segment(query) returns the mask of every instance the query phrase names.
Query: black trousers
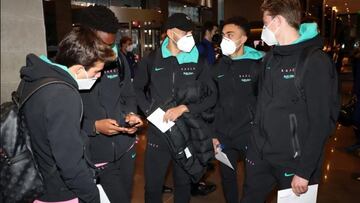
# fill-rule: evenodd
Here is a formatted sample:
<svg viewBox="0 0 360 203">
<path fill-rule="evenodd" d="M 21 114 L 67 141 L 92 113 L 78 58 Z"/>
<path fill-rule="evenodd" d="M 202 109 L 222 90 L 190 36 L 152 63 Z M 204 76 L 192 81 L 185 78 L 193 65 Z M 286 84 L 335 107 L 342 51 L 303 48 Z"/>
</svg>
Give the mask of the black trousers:
<svg viewBox="0 0 360 203">
<path fill-rule="evenodd" d="M 107 167 L 101 172 L 98 178 L 98 183 L 101 184 L 110 201 L 116 203 L 116 202 L 127 203 L 131 203 L 131 198 L 133 182 L 135 162 L 136 153 L 135 146 L 127 152 L 123 157 Z"/>
<path fill-rule="evenodd" d="M 231 148 L 224 148 L 222 151 L 226 154 L 229 160 L 234 168 L 234 170 L 224 164 L 220 162 L 220 172 L 222 180 L 222 186 L 225 199 L 227 203 L 238 203 L 239 201 L 239 193 L 237 175 L 237 164 L 239 160 L 243 160 L 245 151 L 239 149 Z"/>
<path fill-rule="evenodd" d="M 245 180 L 242 201 L 241 199 L 241 203 L 264 203 L 268 195 L 273 189 L 276 184 L 278 190 L 291 188 L 291 184 L 295 170 L 294 168 L 284 167 L 279 165 L 275 165 L 270 163 L 264 159 L 261 159 L 260 155 L 256 152 L 250 147 L 247 152 L 245 162 Z M 309 185 L 319 183 L 321 172 L 321 168 L 322 167 L 318 167 L 312 176 L 309 182 Z M 319 162 L 319 166 L 322 164 Z"/>
<path fill-rule="evenodd" d="M 190 185 L 191 181 L 189 175 L 179 166 L 173 161 L 170 153 L 164 140 L 157 138 L 155 142 L 148 141 L 145 153 L 145 164 L 144 168 L 145 174 L 145 203 L 162 203 L 162 188 L 164 183 L 167 170 L 170 162 L 173 162 L 173 169 L 174 191 L 174 203 L 186 203 L 190 201 L 191 194 L 190 193 L 191 186 Z M 154 135 L 157 136 L 162 136 L 160 135 Z"/>
</svg>

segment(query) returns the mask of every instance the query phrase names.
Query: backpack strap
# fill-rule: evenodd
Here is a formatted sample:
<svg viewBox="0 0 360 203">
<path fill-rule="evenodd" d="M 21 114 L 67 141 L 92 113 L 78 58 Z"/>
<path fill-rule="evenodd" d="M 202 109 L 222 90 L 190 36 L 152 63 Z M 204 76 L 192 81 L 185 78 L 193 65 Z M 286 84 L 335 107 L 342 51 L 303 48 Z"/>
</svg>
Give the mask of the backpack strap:
<svg viewBox="0 0 360 203">
<path fill-rule="evenodd" d="M 78 92 L 78 90 L 74 87 L 68 83 L 64 81 L 60 80 L 56 78 L 45 78 L 37 81 L 35 81 L 32 85 L 31 83 L 30 89 L 26 95 L 23 95 L 26 84 L 24 81 L 21 81 L 20 85 L 18 86 L 21 88 L 20 92 L 18 88 L 19 97 L 20 96 L 21 96 L 19 100 L 19 105 L 18 103 L 19 109 L 23 107 L 23 106 L 28 100 L 34 94 L 39 90 L 44 87 L 51 84 L 63 84 L 70 87 L 75 91 Z"/>
<path fill-rule="evenodd" d="M 26 82 L 22 80 L 21 81 L 18 88 L 15 92 L 12 93 L 12 99 L 17 106 L 19 111 L 30 98 L 33 95 L 39 90 L 44 87 L 53 84 L 60 84 L 68 86 L 76 92 L 78 92 L 78 91 L 75 87 L 68 83 L 64 81 L 60 80 L 56 78 L 45 78 L 34 82 L 28 86 L 27 92 L 24 96 L 24 91 L 27 86 Z M 81 107 L 82 105 L 80 120 L 80 122 L 83 116 L 83 104 L 81 99 Z"/>
<path fill-rule="evenodd" d="M 303 100 L 306 101 L 306 97 L 304 88 L 303 84 L 304 78 L 304 76 L 308 68 L 308 64 L 311 54 L 312 56 L 315 52 L 321 50 L 319 49 L 321 48 L 312 46 L 313 47 L 307 47 L 301 51 L 295 66 L 295 77 L 294 81 L 297 92 L 297 96 Z"/>
</svg>

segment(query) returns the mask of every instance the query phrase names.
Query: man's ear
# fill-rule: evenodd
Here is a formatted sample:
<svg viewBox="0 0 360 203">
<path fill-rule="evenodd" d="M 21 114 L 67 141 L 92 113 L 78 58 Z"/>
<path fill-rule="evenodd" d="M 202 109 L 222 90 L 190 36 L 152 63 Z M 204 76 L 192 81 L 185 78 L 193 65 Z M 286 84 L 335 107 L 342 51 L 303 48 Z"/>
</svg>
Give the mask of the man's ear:
<svg viewBox="0 0 360 203">
<path fill-rule="evenodd" d="M 283 17 L 283 16 L 280 15 L 276 16 L 275 22 L 276 21 L 279 27 L 283 25 L 284 25 L 284 23 L 288 24 L 287 20 Z"/>
<path fill-rule="evenodd" d="M 245 44 L 248 38 L 246 35 L 242 35 L 241 39 L 241 43 L 244 44 Z"/>
<path fill-rule="evenodd" d="M 76 75 L 80 73 L 79 72 L 83 69 L 84 69 L 84 66 L 80 65 L 81 64 L 78 64 L 74 65 L 70 67 L 69 66 L 69 70 L 72 74 Z"/>
</svg>

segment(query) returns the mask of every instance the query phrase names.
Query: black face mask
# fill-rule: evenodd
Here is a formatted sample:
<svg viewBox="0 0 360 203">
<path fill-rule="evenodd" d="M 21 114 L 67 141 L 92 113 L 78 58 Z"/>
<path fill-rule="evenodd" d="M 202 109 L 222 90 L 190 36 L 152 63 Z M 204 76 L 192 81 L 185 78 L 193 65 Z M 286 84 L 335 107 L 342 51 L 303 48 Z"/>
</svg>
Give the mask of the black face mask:
<svg viewBox="0 0 360 203">
<path fill-rule="evenodd" d="M 222 37 L 220 34 L 216 33 L 217 34 L 214 34 L 213 38 L 212 36 L 212 41 L 214 44 L 218 44 L 219 45 L 221 43 Z"/>
</svg>

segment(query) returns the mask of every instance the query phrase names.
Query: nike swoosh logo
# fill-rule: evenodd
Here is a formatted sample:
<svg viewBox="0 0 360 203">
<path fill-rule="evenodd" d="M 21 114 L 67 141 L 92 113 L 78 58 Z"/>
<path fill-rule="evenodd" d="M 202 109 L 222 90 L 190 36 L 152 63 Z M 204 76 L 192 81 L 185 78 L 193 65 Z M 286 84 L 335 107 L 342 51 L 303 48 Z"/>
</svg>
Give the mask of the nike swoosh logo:
<svg viewBox="0 0 360 203">
<path fill-rule="evenodd" d="M 161 70 L 165 68 L 155 68 L 155 70 L 156 72 Z"/>
<path fill-rule="evenodd" d="M 134 153 L 133 155 L 132 153 L 132 158 L 135 158 L 136 157 L 136 153 Z"/>
<path fill-rule="evenodd" d="M 217 78 L 221 78 L 225 76 L 223 75 L 218 75 Z"/>
<path fill-rule="evenodd" d="M 286 177 L 289 177 L 294 176 L 294 173 L 284 173 L 285 178 Z"/>
</svg>

